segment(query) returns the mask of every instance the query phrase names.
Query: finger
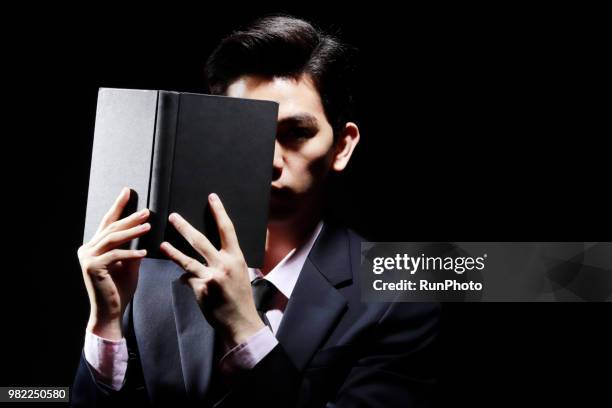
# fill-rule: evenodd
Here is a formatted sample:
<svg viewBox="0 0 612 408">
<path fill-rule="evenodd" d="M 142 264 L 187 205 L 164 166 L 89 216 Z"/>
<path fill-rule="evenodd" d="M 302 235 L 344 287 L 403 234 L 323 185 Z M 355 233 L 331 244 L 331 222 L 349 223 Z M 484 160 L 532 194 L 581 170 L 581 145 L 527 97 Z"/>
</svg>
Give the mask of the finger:
<svg viewBox="0 0 612 408">
<path fill-rule="evenodd" d="M 144 223 L 146 224 L 139 225 L 126 230 L 112 232 L 107 235 L 94 246 L 93 251 L 94 255 L 99 255 L 117 247 L 127 242 L 144 234 L 150 230 L 150 223 Z"/>
<path fill-rule="evenodd" d="M 202 300 L 208 296 L 209 292 L 208 284 L 208 280 L 205 280 L 197 276 L 190 273 L 184 273 L 180 278 L 181 282 L 188 285 L 193 291 L 196 296 L 198 303 L 202 304 Z"/>
<path fill-rule="evenodd" d="M 146 256 L 146 250 L 133 250 L 117 249 L 109 251 L 98 257 L 98 260 L 104 265 L 108 265 L 114 262 L 119 261 L 142 258 Z"/>
<path fill-rule="evenodd" d="M 168 242 L 162 242 L 160 248 L 168 257 L 170 259 L 182 268 L 187 272 L 199 277 L 200 278 L 206 278 L 209 274 L 206 270 L 205 266 L 193 258 L 189 257 L 173 246 Z"/>
<path fill-rule="evenodd" d="M 210 266 L 218 257 L 218 251 L 210 242 L 207 237 L 195 228 L 181 216 L 177 213 L 171 213 L 168 219 L 177 230 L 188 242 L 194 249 L 204 257 Z"/>
<path fill-rule="evenodd" d="M 150 215 L 150 211 L 146 208 L 134 213 L 127 217 L 120 220 L 114 222 L 109 225 L 92 238 L 89 245 L 94 246 L 98 243 L 105 237 L 112 232 L 125 230 L 131 228 L 140 224 L 147 220 Z"/>
<path fill-rule="evenodd" d="M 220 235 L 222 248 L 234 253 L 236 250 L 240 250 L 237 237 L 234 226 L 217 194 L 213 193 L 209 195 L 209 199 L 214 216 L 218 226 Z"/>
<path fill-rule="evenodd" d="M 104 229 L 113 222 L 117 220 L 120 216 L 128 201 L 129 201 L 130 191 L 127 187 L 124 187 L 109 210 L 104 216 L 96 232 L 96 234 Z"/>
</svg>

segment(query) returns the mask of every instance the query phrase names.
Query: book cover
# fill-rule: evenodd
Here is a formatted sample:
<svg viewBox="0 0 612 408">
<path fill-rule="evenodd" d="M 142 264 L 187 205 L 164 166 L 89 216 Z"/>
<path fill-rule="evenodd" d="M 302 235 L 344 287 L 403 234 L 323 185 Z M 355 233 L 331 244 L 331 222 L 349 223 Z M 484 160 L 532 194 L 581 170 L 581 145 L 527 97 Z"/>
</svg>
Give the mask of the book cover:
<svg viewBox="0 0 612 408">
<path fill-rule="evenodd" d="M 208 204 L 208 195 L 213 192 L 218 194 L 234 224 L 242 251 L 249 266 L 258 267 L 263 264 L 278 107 L 276 102 L 181 92 L 100 88 L 98 97 L 84 235 L 84 243 L 91 239 L 104 215 L 111 206 L 124 185 L 132 189 L 131 200 L 122 217 L 144 208 L 151 209 L 151 230 L 144 236 L 133 241 L 129 247 L 147 249 L 148 257 L 165 258 L 158 245 L 165 239 L 190 256 L 203 260 L 167 221 L 169 213 L 177 212 L 208 237 L 218 249 L 220 244 L 217 228 Z"/>
</svg>

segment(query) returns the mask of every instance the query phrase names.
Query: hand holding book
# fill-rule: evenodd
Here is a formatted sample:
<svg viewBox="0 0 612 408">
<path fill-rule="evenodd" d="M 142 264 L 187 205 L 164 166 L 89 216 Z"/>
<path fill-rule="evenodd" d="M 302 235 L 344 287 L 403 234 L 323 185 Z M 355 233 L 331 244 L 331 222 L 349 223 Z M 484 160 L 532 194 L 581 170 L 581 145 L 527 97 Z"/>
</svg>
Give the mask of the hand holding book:
<svg viewBox="0 0 612 408">
<path fill-rule="evenodd" d="M 169 258 L 186 271 L 182 278 L 192 289 L 205 317 L 220 333 L 225 343 L 231 346 L 244 343 L 248 338 L 265 326 L 258 314 L 255 305 L 245 259 L 240 247 L 234 226 L 218 196 L 213 193 L 208 197 L 221 240 L 221 249 L 217 250 L 208 238 L 177 213 L 170 214 L 169 221 L 190 244 L 205 259 L 205 264 L 185 254 L 167 242 L 163 242 L 160 248 Z"/>
<path fill-rule="evenodd" d="M 119 195 L 100 223 L 98 229 L 91 240 L 79 247 L 77 253 L 90 303 L 90 316 L 87 329 L 98 336 L 112 340 L 118 340 L 122 338 L 121 318 L 136 289 L 141 259 L 146 255 L 146 250 L 123 249 L 122 246 L 134 239 L 142 236 L 150 230 L 150 225 L 147 221 L 150 213 L 148 209 L 135 212 L 125 218 L 121 218 L 130 199 L 130 189 L 124 188 Z"/>
</svg>

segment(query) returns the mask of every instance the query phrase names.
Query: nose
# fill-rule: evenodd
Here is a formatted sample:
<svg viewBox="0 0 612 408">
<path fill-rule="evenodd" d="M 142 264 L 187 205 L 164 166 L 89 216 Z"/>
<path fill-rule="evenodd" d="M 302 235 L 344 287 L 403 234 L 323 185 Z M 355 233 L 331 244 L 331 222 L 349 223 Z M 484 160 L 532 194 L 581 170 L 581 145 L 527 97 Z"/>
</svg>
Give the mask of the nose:
<svg viewBox="0 0 612 408">
<path fill-rule="evenodd" d="M 273 168 L 272 181 L 278 180 L 282 174 L 283 164 L 284 163 L 282 153 L 282 147 L 276 139 L 275 144 L 273 163 Z"/>
</svg>

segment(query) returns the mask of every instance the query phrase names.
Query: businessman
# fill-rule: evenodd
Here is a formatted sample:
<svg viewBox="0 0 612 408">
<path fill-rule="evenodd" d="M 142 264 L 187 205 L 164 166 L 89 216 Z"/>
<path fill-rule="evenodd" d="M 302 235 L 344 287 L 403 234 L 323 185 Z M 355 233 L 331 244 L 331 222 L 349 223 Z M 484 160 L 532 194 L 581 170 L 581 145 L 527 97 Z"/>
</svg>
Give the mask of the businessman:
<svg viewBox="0 0 612 408">
<path fill-rule="evenodd" d="M 91 307 L 83 351 L 70 397 L 74 406 L 148 406 L 255 407 L 408 407 L 429 405 L 432 386 L 432 347 L 438 324 L 438 306 L 428 303 L 364 303 L 360 301 L 359 271 L 361 238 L 349 229 L 323 218 L 326 186 L 332 173 L 344 171 L 360 139 L 359 127 L 351 121 L 350 60 L 352 49 L 303 20 L 284 16 L 262 18 L 223 39 L 207 61 L 206 71 L 210 94 L 277 101 L 279 109 L 264 265 L 256 270 L 245 263 L 233 225 L 223 206 L 223 198 L 211 193 L 209 200 L 221 236 L 221 249 L 215 248 L 206 237 L 175 212 L 168 217 L 171 224 L 206 261 L 194 260 L 164 241 L 160 247 L 169 260 L 148 259 L 145 252 L 121 249 L 122 244 L 149 232 L 148 209 L 119 218 L 129 198 L 129 189 L 124 189 L 101 222 L 96 235 L 77 250 Z"/>
</svg>

